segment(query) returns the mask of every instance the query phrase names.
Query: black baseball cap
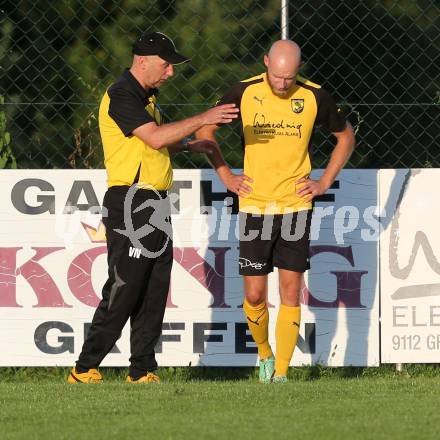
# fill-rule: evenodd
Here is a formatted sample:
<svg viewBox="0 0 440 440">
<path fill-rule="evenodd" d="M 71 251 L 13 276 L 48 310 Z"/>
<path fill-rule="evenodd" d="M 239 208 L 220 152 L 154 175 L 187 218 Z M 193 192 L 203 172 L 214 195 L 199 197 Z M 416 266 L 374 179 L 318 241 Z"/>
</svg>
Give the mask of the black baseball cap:
<svg viewBox="0 0 440 440">
<path fill-rule="evenodd" d="M 132 50 L 133 54 L 142 56 L 155 55 L 172 64 L 180 64 L 188 61 L 190 59 L 178 53 L 172 40 L 164 34 L 159 32 L 154 32 L 152 33 L 143 33 L 136 41 L 133 45 L 133 49 Z"/>
</svg>

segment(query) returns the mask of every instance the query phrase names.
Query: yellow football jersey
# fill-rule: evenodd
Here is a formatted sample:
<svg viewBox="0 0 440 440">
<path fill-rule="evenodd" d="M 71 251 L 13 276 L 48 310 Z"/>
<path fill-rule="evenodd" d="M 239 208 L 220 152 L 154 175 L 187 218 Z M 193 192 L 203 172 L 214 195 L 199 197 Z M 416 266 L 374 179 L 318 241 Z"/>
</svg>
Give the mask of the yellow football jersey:
<svg viewBox="0 0 440 440">
<path fill-rule="evenodd" d="M 311 202 L 306 202 L 296 194 L 297 186 L 295 182 L 301 178 L 309 175 L 311 171 L 310 149 L 313 132 L 316 124 L 323 126 L 332 132 L 339 132 L 345 129 L 346 123 L 345 118 L 339 113 L 335 103 L 329 94 L 318 85 L 299 77 L 289 96 L 281 98 L 273 94 L 265 73 L 244 81 L 231 88 L 218 102 L 217 104 L 234 103 L 239 107 L 243 136 L 244 158 L 244 174 L 253 179 L 251 184 L 252 192 L 246 197 L 240 197 L 239 203 L 240 211 L 259 214 L 279 214 L 311 209 Z"/>
</svg>

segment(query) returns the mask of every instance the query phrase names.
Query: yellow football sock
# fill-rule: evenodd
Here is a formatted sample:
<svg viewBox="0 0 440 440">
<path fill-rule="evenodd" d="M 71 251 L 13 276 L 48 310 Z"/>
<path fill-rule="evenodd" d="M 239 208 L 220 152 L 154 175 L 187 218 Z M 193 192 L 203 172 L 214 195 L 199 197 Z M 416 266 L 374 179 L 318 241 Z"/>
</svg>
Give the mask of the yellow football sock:
<svg viewBox="0 0 440 440">
<path fill-rule="evenodd" d="M 256 306 L 250 305 L 245 298 L 243 306 L 243 310 L 247 318 L 248 327 L 257 346 L 260 359 L 265 359 L 274 355 L 273 354 L 268 339 L 268 333 L 269 315 L 266 301 Z"/>
<path fill-rule="evenodd" d="M 275 376 L 286 376 L 291 359 L 298 339 L 300 324 L 300 307 L 292 307 L 281 304 L 279 310 L 276 325 L 276 345 L 275 368 Z"/>
</svg>

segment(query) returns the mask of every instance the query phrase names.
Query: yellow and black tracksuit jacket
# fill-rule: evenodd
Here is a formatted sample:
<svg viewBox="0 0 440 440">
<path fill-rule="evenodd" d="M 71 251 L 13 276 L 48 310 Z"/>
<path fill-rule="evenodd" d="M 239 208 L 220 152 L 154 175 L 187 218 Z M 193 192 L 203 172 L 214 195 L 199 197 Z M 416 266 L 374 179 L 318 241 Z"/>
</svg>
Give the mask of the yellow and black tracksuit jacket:
<svg viewBox="0 0 440 440">
<path fill-rule="evenodd" d="M 123 73 L 109 88 L 102 98 L 99 110 L 99 127 L 103 146 L 108 187 L 119 186 L 130 186 L 134 183 L 139 182 L 139 186 L 159 190 L 166 190 L 171 187 L 173 179 L 172 169 L 169 154 L 166 148 L 155 150 L 133 135 L 132 131 L 145 123 L 152 122 L 161 123 L 161 113 L 156 100 L 157 89 L 144 90 L 127 68 Z"/>
</svg>

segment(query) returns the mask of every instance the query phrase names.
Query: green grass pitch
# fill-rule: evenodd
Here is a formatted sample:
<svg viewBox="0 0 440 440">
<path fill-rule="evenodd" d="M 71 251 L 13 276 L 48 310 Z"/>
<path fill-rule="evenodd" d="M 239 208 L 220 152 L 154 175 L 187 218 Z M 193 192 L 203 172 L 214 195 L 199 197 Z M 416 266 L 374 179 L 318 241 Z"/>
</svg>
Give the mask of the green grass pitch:
<svg viewBox="0 0 440 440">
<path fill-rule="evenodd" d="M 124 383 L 126 370 L 102 369 L 106 382 L 98 385 L 70 385 L 64 382 L 68 369 L 0 369 L 0 439 L 177 439 L 307 439 L 440 439 L 440 412 L 437 407 L 440 397 L 440 373 L 436 366 L 407 368 L 403 373 L 397 373 L 390 367 L 363 369 L 358 368 L 330 369 L 311 367 L 291 370 L 289 384 L 260 385 L 254 369 L 234 369 L 164 368 L 158 371 L 164 381 L 160 384 L 133 385 Z"/>
</svg>

